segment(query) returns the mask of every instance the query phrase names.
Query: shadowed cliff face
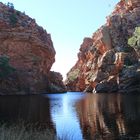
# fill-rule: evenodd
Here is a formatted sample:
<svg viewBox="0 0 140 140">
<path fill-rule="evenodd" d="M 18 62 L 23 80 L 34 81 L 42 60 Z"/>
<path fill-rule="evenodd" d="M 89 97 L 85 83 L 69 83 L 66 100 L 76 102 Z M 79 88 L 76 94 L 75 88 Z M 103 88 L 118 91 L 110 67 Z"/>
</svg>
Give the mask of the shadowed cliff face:
<svg viewBox="0 0 140 140">
<path fill-rule="evenodd" d="M 49 73 L 53 63 L 55 62 L 55 52 L 51 38 L 50 34 L 49 34 L 41 27 L 36 24 L 35 20 L 31 18 L 23 13 L 14 9 L 13 7 L 4 5 L 5 4 L 0 3 L 0 57 L 8 56 L 9 60 L 9 64 L 13 67 L 14 67 L 16 71 L 9 76 L 0 80 L 0 90 L 1 94 L 13 94 L 18 93 L 22 94 L 26 93 L 34 93 L 47 92 L 48 89 L 51 85 Z M 54 74 L 53 78 L 54 81 L 56 75 L 57 79 L 61 84 L 61 88 L 59 89 L 63 89 L 57 92 L 61 92 L 65 91 L 65 87 L 62 83 L 62 79 L 60 75 L 60 79 L 58 79 L 57 73 L 52 73 Z M 52 88 L 52 93 L 53 91 L 53 86 Z"/>
<path fill-rule="evenodd" d="M 140 92 L 140 82 L 139 78 L 140 76 L 139 67 L 140 69 L 139 60 L 139 55 L 137 54 L 138 50 L 137 51 L 128 45 L 128 39 L 132 36 L 134 32 L 136 27 L 140 26 L 140 0 L 132 0 L 124 1 L 126 0 L 121 0 L 116 6 L 114 10 L 111 15 L 107 17 L 107 23 L 101 27 L 95 32 L 91 38 L 84 38 L 83 42 L 80 47 L 80 51 L 78 54 L 78 60 L 73 68 L 68 72 L 67 77 L 66 83 L 68 90 L 73 91 L 82 91 L 84 90 L 90 92 Z"/>
</svg>

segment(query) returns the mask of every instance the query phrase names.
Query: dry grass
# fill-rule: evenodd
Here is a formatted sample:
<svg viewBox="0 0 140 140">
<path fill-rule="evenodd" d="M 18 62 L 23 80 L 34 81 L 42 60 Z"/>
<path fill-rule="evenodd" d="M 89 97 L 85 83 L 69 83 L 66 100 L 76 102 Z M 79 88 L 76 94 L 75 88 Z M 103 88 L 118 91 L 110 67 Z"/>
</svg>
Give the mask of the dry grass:
<svg viewBox="0 0 140 140">
<path fill-rule="evenodd" d="M 55 133 L 48 130 L 47 129 L 43 130 L 38 130 L 34 128 L 30 127 L 28 128 L 23 125 L 20 126 L 16 125 L 6 126 L 5 124 L 1 124 L 3 125 L 0 125 L 0 140 L 57 140 Z"/>
</svg>

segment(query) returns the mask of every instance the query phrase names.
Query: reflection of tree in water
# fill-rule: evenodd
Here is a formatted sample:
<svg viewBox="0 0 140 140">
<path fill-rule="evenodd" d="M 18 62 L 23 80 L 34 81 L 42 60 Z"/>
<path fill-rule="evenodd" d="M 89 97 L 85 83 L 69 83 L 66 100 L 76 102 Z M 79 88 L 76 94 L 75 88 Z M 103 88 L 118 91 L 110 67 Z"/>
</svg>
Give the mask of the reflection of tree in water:
<svg viewBox="0 0 140 140">
<path fill-rule="evenodd" d="M 21 121 L 26 124 L 32 124 L 34 127 L 42 129 L 50 129 L 54 131 L 55 132 L 54 126 L 53 126 L 51 122 L 50 109 L 49 99 L 40 95 L 36 95 L 30 96 L 32 95 L 28 95 L 26 96 L 1 96 L 0 101 L 0 120 L 3 122 L 11 124 L 17 124 L 21 123 Z"/>
<path fill-rule="evenodd" d="M 96 139 L 104 140 L 113 139 L 118 139 L 122 137 L 136 137 L 136 135 L 140 134 L 140 128 L 139 130 L 140 122 L 140 99 L 139 101 L 140 95 L 139 97 L 134 95 L 119 95 L 121 94 L 116 95 L 112 94 L 108 95 L 108 94 L 103 95 L 101 94 L 93 95 L 89 94 L 88 96 L 81 101 L 77 103 L 76 108 L 77 106 L 77 111 L 79 116 L 81 128 L 83 132 L 84 138 L 89 140 Z"/>
</svg>

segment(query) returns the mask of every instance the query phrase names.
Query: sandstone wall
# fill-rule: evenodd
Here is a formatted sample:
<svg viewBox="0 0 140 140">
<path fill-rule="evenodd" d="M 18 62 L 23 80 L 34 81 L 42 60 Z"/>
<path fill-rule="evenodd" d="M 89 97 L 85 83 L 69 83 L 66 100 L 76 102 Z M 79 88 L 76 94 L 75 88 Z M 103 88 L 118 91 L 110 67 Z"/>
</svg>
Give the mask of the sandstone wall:
<svg viewBox="0 0 140 140">
<path fill-rule="evenodd" d="M 44 30 L 41 26 L 38 26 L 34 19 L 33 19 L 21 12 L 16 10 L 12 7 L 4 5 L 4 4 L 0 3 L 0 55 L 1 57 L 5 56 L 9 57 L 9 64 L 17 70 L 8 77 L 3 79 L 0 79 L 0 90 L 1 94 L 15 94 L 15 93 L 19 94 L 36 93 L 47 92 L 49 87 L 51 77 L 49 75 L 50 70 L 52 66 L 55 61 L 55 50 L 53 46 L 53 43 L 51 39 L 51 35 Z M 58 79 L 57 75 L 56 78 L 62 84 L 62 78 Z M 53 80 L 55 80 L 55 76 L 53 76 Z M 63 84 L 61 87 L 65 88 Z"/>
<path fill-rule="evenodd" d="M 121 0 L 116 6 L 114 11 L 107 18 L 106 24 L 101 27 L 95 32 L 91 38 L 85 38 L 80 48 L 80 52 L 78 54 L 78 60 L 73 68 L 68 72 L 67 77 L 66 83 L 68 90 L 73 91 L 82 91 L 84 90 L 88 92 L 140 92 L 140 85 L 139 58 L 136 51 L 132 47 L 128 46 L 128 38 L 131 37 L 136 27 L 140 26 L 140 1 L 136 0 L 130 0 L 126 2 L 125 0 Z M 75 80 L 71 80 L 71 76 L 76 70 L 80 70 L 79 71 L 78 75 L 73 78 Z"/>
</svg>

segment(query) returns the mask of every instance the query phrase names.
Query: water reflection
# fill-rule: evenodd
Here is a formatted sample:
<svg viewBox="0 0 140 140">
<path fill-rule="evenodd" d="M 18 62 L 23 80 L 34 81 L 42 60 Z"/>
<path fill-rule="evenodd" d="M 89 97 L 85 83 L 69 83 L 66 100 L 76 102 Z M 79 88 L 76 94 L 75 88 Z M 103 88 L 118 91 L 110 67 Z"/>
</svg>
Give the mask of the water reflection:
<svg viewBox="0 0 140 140">
<path fill-rule="evenodd" d="M 113 139 L 131 138 L 134 139 L 138 138 L 140 134 L 140 98 L 139 96 L 131 95 L 127 95 L 101 94 L 103 95 L 97 94 L 88 94 L 84 99 L 79 102 L 76 103 L 76 106 L 80 121 L 81 128 L 85 139 L 91 140 L 96 139 L 104 140 Z"/>
<path fill-rule="evenodd" d="M 82 140 L 82 133 L 79 122 L 79 117 L 78 119 L 76 110 L 75 106 L 75 103 L 85 97 L 85 95 L 81 93 L 76 93 L 77 92 L 73 93 L 62 94 L 52 95 L 48 95 L 48 96 L 50 99 L 50 103 L 51 109 L 50 107 L 52 120 L 53 121 L 56 127 L 57 136 L 61 139 L 72 140 Z"/>
<path fill-rule="evenodd" d="M 3 122 L 10 123 L 14 124 L 19 123 L 22 121 L 25 123 L 26 123 L 36 124 L 36 127 L 40 127 L 46 129 L 44 128 L 49 128 L 54 130 L 54 128 L 51 122 L 50 113 L 49 107 L 50 109 L 49 100 L 49 99 L 42 96 L 37 95 L 31 96 L 27 95 L 29 96 L 0 96 L 0 121 Z"/>
<path fill-rule="evenodd" d="M 109 94 L 87 94 L 75 92 L 73 93 L 69 93 L 65 94 L 41 95 L 27 96 L 0 96 L 0 121 L 10 122 L 14 123 L 18 123 L 18 120 L 23 120 L 28 123 L 36 123 L 44 129 L 49 128 L 57 133 L 58 137 L 65 140 L 121 140 L 129 140 L 129 139 L 133 140 L 140 139 L 140 95 L 131 95 Z"/>
</svg>

